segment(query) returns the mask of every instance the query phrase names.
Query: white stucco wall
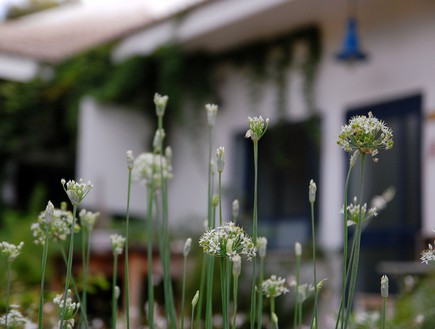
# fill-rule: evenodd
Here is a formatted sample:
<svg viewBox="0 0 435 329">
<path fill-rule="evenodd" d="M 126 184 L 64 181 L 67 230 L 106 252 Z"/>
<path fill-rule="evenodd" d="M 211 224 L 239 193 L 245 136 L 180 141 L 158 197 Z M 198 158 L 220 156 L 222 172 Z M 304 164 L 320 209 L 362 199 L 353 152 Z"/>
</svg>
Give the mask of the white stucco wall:
<svg viewBox="0 0 435 329">
<path fill-rule="evenodd" d="M 384 0 L 380 1 L 368 0 L 359 9 L 360 35 L 363 47 L 370 56 L 369 62 L 350 66 L 336 62 L 333 56 L 340 48 L 344 31 L 344 11 L 317 17 L 323 36 L 323 54 L 317 82 L 317 106 L 322 116 L 322 151 L 320 181 L 318 185 L 320 196 L 320 236 L 323 247 L 334 250 L 342 245 L 340 209 L 342 205 L 342 197 L 344 164 L 342 151 L 336 146 L 336 140 L 345 116 L 345 110 L 351 107 L 391 100 L 404 96 L 421 93 L 423 97 L 423 111 L 425 115 L 435 111 L 435 66 L 433 61 L 435 50 L 435 3 L 431 1 Z M 108 211 L 121 212 L 125 209 L 126 172 L 124 155 L 126 149 L 133 149 L 136 154 L 145 150 L 143 143 L 151 129 L 144 118 L 139 117 L 137 113 L 125 111 L 112 107 L 103 110 L 88 98 L 82 104 L 80 141 L 78 170 L 80 175 L 103 185 L 98 193 L 98 186 L 86 201 L 91 206 L 104 206 Z M 193 135 L 188 127 L 177 127 L 171 133 L 174 138 L 170 141 L 174 155 L 174 178 L 170 185 L 170 215 L 173 226 L 184 229 L 199 228 L 206 215 L 207 171 L 207 135 L 205 129 L 202 135 Z M 224 200 L 224 211 L 228 217 L 232 197 L 238 195 L 232 183 L 238 176 L 232 168 L 237 158 L 233 137 L 247 129 L 247 116 L 254 115 L 270 116 L 272 124 L 276 119 L 274 110 L 275 95 L 272 84 L 265 86 L 256 108 L 252 108 L 245 77 L 239 72 L 224 67 L 220 88 L 222 103 L 214 134 L 215 138 L 213 150 L 222 144 L 225 148 L 227 166 L 223 176 L 223 184 L 227 196 Z M 435 191 L 435 158 L 433 149 L 435 144 L 435 125 L 433 121 L 424 121 L 422 154 L 423 190 L 423 233 L 429 234 L 435 226 L 435 203 L 431 201 Z M 300 80 L 296 74 L 292 78 L 287 115 L 291 120 L 299 120 L 307 116 L 301 96 Z M 133 192 L 132 209 L 139 212 L 145 210 L 138 189 Z M 204 113 L 203 121 L 205 126 L 207 120 Z"/>
</svg>

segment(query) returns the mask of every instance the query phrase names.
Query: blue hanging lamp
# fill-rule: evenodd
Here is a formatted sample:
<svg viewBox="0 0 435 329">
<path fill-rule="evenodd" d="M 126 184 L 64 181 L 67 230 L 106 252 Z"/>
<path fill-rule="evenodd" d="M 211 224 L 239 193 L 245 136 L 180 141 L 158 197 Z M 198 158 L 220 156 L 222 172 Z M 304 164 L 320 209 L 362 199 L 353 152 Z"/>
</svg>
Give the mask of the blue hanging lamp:
<svg viewBox="0 0 435 329">
<path fill-rule="evenodd" d="M 343 42 L 341 51 L 336 55 L 337 60 L 347 62 L 364 61 L 369 57 L 365 52 L 361 50 L 357 30 L 357 22 L 355 16 L 350 15 L 347 21 L 346 30 Z"/>
</svg>

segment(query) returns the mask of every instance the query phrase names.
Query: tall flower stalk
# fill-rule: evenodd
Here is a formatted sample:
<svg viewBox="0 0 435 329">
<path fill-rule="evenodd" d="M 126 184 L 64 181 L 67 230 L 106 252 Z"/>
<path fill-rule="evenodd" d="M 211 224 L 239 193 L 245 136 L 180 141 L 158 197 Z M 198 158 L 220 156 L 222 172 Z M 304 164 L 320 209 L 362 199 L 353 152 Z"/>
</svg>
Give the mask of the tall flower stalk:
<svg viewBox="0 0 435 329">
<path fill-rule="evenodd" d="M 270 299 L 270 316 L 272 323 L 272 328 L 277 329 L 278 327 L 278 319 L 277 315 L 275 311 L 275 298 L 283 294 L 285 294 L 289 291 L 285 283 L 285 279 L 275 276 L 277 275 L 273 275 L 268 279 L 263 282 L 261 287 L 263 293 L 266 297 Z"/>
<path fill-rule="evenodd" d="M 60 329 L 63 329 L 64 320 L 67 309 L 67 305 L 66 301 L 71 278 L 72 268 L 73 253 L 74 237 L 74 232 L 75 220 L 78 206 L 83 200 L 93 187 L 93 185 L 89 182 L 85 184 L 81 178 L 77 183 L 73 179 L 67 182 L 62 178 L 61 183 L 73 207 L 72 221 L 70 231 L 70 241 L 68 259 L 66 278 L 64 293 L 63 295 L 65 300 L 62 305 L 63 305 L 62 313 L 61 314 Z"/>
<path fill-rule="evenodd" d="M 198 302 L 199 296 L 199 290 L 197 290 L 192 300 L 191 304 L 192 308 L 191 315 L 191 329 L 195 328 L 194 327 L 195 312 L 195 308 Z"/>
<path fill-rule="evenodd" d="M 366 156 L 370 155 L 376 163 L 379 159 L 375 157 L 382 149 L 388 150 L 392 148 L 394 143 L 391 129 L 386 126 L 384 122 L 377 119 L 369 112 L 367 117 L 362 115 L 351 118 L 348 124 L 342 127 L 337 143 L 341 147 L 347 152 L 351 153 L 349 170 L 345 187 L 345 198 L 343 222 L 345 243 L 341 301 L 336 323 L 336 329 L 340 323 L 342 328 L 347 328 L 348 321 L 351 313 L 357 278 L 360 250 L 363 216 L 361 205 L 358 209 L 358 214 L 355 218 L 356 225 L 354 237 L 349 256 L 347 241 L 347 227 L 348 223 L 347 216 L 347 195 L 350 172 L 359 157 L 361 161 L 360 190 L 360 196 L 359 200 L 362 200 L 365 163 Z"/>
<path fill-rule="evenodd" d="M 209 148 L 208 157 L 208 169 L 207 198 L 207 213 L 208 229 L 214 228 L 215 224 L 213 201 L 213 164 L 212 159 L 213 137 L 213 129 L 215 125 L 218 111 L 218 106 L 215 104 L 206 104 L 205 107 L 207 116 L 208 130 L 208 144 Z M 212 321 L 212 292 L 213 282 L 214 260 L 211 256 L 208 256 L 206 263 L 206 271 L 201 272 L 201 283 L 205 281 L 206 289 L 206 294 L 205 292 L 206 302 L 205 321 L 206 329 L 211 329 Z M 201 292 L 198 309 L 197 326 L 199 326 L 200 317 L 202 312 L 202 298 L 203 294 Z"/>
<path fill-rule="evenodd" d="M 316 195 L 317 187 L 314 181 L 311 179 L 309 186 L 309 200 L 311 212 L 312 239 L 313 266 L 313 275 L 314 297 L 314 304 L 313 315 L 311 323 L 311 328 L 315 327 L 315 324 L 317 324 L 318 314 L 318 300 L 317 279 L 316 256 L 316 240 L 315 229 L 314 210 L 314 206 Z"/>
<path fill-rule="evenodd" d="M 386 327 L 386 312 L 387 304 L 389 289 L 389 281 L 387 276 L 383 275 L 381 279 L 381 286 L 380 291 L 381 289 L 381 296 L 383 301 L 382 306 L 381 329 L 385 329 Z"/>
<path fill-rule="evenodd" d="M 113 266 L 112 287 L 112 328 L 116 328 L 117 316 L 117 301 L 120 295 L 119 288 L 116 283 L 117 281 L 118 257 L 118 256 L 122 254 L 125 242 L 125 238 L 118 234 L 114 234 L 110 236 L 112 244 L 112 250 L 114 258 Z"/>
<path fill-rule="evenodd" d="M 41 266 L 42 270 L 41 278 L 40 293 L 39 307 L 38 314 L 38 329 L 42 329 L 43 323 L 43 314 L 44 294 L 45 278 L 47 259 L 49 239 L 49 228 L 50 224 L 53 220 L 54 208 L 53 204 L 49 201 L 46 208 L 44 215 L 44 220 L 46 224 L 44 241 L 43 248 L 42 262 Z"/>
<path fill-rule="evenodd" d="M 233 278 L 233 312 L 232 329 L 236 329 L 237 310 L 238 288 L 238 281 L 241 271 L 241 259 L 240 255 L 236 254 L 231 259 L 231 260 L 233 264 L 232 270 Z"/>
<path fill-rule="evenodd" d="M 126 153 L 126 159 L 128 171 L 127 197 L 126 215 L 125 236 L 125 258 L 124 265 L 125 267 L 124 272 L 124 276 L 125 304 L 125 308 L 127 329 L 130 329 L 130 298 L 129 275 L 129 229 L 130 207 L 131 188 L 132 176 L 132 172 L 134 165 L 134 156 L 132 151 L 128 150 Z"/>
<path fill-rule="evenodd" d="M 183 266 L 182 287 L 182 291 L 181 310 L 180 319 L 181 317 L 180 328 L 184 329 L 184 325 L 185 307 L 184 308 L 185 300 L 185 294 L 186 278 L 187 262 L 187 258 L 190 252 L 192 240 L 193 239 L 189 238 L 185 241 L 185 243 L 183 251 Z"/>
<path fill-rule="evenodd" d="M 259 281 L 259 287 L 261 287 L 263 282 L 264 274 L 264 261 L 266 256 L 267 244 L 267 239 L 264 237 L 258 237 L 257 240 L 257 248 L 260 261 L 259 272 L 259 278 L 258 283 Z M 257 311 L 258 317 L 257 321 L 258 329 L 262 329 L 262 324 L 263 302 L 263 294 L 261 290 L 259 290 L 258 295 L 258 309 Z"/>
<path fill-rule="evenodd" d="M 297 329 L 301 325 L 302 319 L 302 301 L 300 297 L 300 267 L 302 251 L 302 247 L 300 243 L 296 241 L 295 245 L 296 269 L 295 290 L 295 300 L 294 321 L 294 328 Z"/>
<path fill-rule="evenodd" d="M 258 185 L 258 143 L 260 139 L 265 133 L 268 127 L 269 119 L 267 118 L 265 122 L 261 115 L 260 117 L 253 117 L 255 118 L 248 117 L 249 128 L 245 135 L 246 138 L 250 138 L 253 142 L 254 156 L 254 189 L 253 212 L 253 240 L 255 246 L 256 244 L 257 237 L 258 215 L 257 205 Z M 250 321 L 250 328 L 254 329 L 255 325 L 256 313 L 256 268 L 256 260 L 255 257 L 253 261 L 252 280 L 251 298 Z"/>
</svg>

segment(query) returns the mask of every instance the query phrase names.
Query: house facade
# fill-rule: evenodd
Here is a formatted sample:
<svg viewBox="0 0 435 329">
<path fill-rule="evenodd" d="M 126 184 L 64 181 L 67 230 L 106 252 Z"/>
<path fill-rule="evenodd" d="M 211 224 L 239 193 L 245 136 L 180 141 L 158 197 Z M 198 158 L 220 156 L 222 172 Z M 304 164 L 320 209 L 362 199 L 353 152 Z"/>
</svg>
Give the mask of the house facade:
<svg viewBox="0 0 435 329">
<path fill-rule="evenodd" d="M 187 53 L 202 51 L 209 54 L 221 54 L 263 40 L 268 40 L 309 27 L 317 31 L 322 51 L 312 77 L 311 94 L 307 90 L 307 73 L 303 68 L 310 49 L 305 38 L 296 39 L 292 46 L 292 64 L 279 72 L 286 83 L 278 85 L 273 78 L 253 86 L 249 82 L 249 76 L 241 65 L 221 62 L 214 67 L 219 77 L 217 87 L 219 98 L 210 100 L 220 105 L 216 126 L 213 132 L 214 148 L 225 146 L 226 167 L 222 177 L 226 218 L 230 218 L 232 199 L 239 198 L 248 219 L 252 187 L 249 179 L 252 171 L 250 147 L 243 138 L 248 127 L 246 117 L 259 115 L 270 118 L 269 130 L 260 144 L 260 184 L 264 192 L 259 201 L 260 226 L 278 248 L 291 248 L 295 240 L 310 241 L 310 229 L 307 194 L 309 179 L 315 178 L 318 187 L 317 232 L 321 246 L 325 251 L 339 252 L 343 243 L 341 210 L 348 158 L 336 143 L 340 128 L 353 115 L 371 112 L 383 120 L 394 130 L 395 142 L 393 150 L 381 154 L 379 162 L 367 161 L 364 202 L 392 187 L 396 195 L 386 209 L 368 225 L 364 234 L 362 259 L 370 269 L 387 260 L 408 261 L 417 260 L 424 240 L 432 238 L 435 219 L 435 68 L 433 61 L 435 50 L 435 3 L 427 0 L 371 0 L 356 2 L 357 10 L 343 1 L 294 0 L 246 1 L 207 1 L 193 8 L 181 17 L 174 16 L 156 22 L 121 40 L 113 53 L 113 60 L 120 63 L 133 56 L 147 55 L 163 45 L 174 41 Z M 125 208 L 126 175 L 125 150 L 132 149 L 136 155 L 149 150 L 146 143 L 154 134 L 154 123 L 145 117 L 123 110 L 121 106 L 99 104 L 88 96 L 82 100 L 77 175 L 96 182 L 95 194 L 89 195 L 86 206 L 93 208 L 103 207 L 109 212 L 121 214 Z M 173 150 L 174 177 L 170 184 L 170 215 L 172 228 L 178 232 L 200 231 L 207 212 L 207 184 L 208 142 L 207 129 L 195 135 L 187 124 L 173 127 L 168 142 Z M 364 60 L 338 60 L 337 55 L 343 48 L 343 39 L 349 31 L 346 25 L 350 17 L 357 17 L 359 46 L 368 57 Z M 145 213 L 145 190 L 136 185 L 133 191 L 132 212 L 138 216 Z M 273 70 L 273 61 L 281 55 L 270 48 L 266 70 Z M 358 192 L 358 174 L 351 178 L 351 198 Z M 274 159 L 287 150 L 288 158 Z M 200 119 L 206 127 L 205 109 Z M 199 118 L 186 118 L 194 122 Z M 184 104 L 188 114 L 189 104 Z"/>
</svg>

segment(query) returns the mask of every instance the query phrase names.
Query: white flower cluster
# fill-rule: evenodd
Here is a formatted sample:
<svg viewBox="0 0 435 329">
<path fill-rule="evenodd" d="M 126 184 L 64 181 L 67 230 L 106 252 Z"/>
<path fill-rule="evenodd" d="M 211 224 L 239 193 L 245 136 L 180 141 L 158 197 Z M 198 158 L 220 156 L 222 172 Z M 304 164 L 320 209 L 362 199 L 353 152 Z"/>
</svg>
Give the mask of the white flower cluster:
<svg viewBox="0 0 435 329">
<path fill-rule="evenodd" d="M 71 226 L 73 221 L 73 217 L 71 212 L 66 210 L 66 203 L 62 203 L 61 209 L 55 208 L 50 216 L 50 220 L 47 220 L 47 212 L 45 211 L 41 212 L 36 223 L 31 224 L 31 230 L 33 231 L 33 235 L 35 244 L 44 245 L 45 241 L 45 233 L 48 225 L 48 236 L 50 240 L 59 240 L 64 241 L 71 232 Z M 78 226 L 75 226 L 75 231 L 78 230 Z"/>
<path fill-rule="evenodd" d="M 162 169 L 163 177 L 168 178 L 168 179 L 172 177 L 172 173 L 165 157 L 157 154 L 149 153 L 141 153 L 134 161 L 134 166 L 132 172 L 133 180 L 134 180 L 145 186 L 154 186 L 154 188 L 160 188 L 162 184 L 161 179 L 161 167 Z"/>
<path fill-rule="evenodd" d="M 243 229 L 232 222 L 227 222 L 222 226 L 209 230 L 202 235 L 199 241 L 199 244 L 203 249 L 205 253 L 215 256 L 226 257 L 232 258 L 236 254 L 245 255 L 249 261 L 256 255 L 256 250 L 252 240 L 243 230 Z"/>
<path fill-rule="evenodd" d="M 19 257 L 19 255 L 24 244 L 24 242 L 21 242 L 17 245 L 16 245 L 3 241 L 4 242 L 0 242 L 0 254 L 6 257 L 8 262 L 13 262 L 18 255 Z"/>
<path fill-rule="evenodd" d="M 367 204 L 365 203 L 362 205 L 356 202 L 358 201 L 356 196 L 355 196 L 352 204 L 351 202 L 347 207 L 347 217 L 348 215 L 347 225 L 350 226 L 358 223 L 359 219 L 361 218 L 363 223 L 364 222 L 378 215 L 377 210 L 376 208 L 370 208 L 367 212 Z M 343 208 L 341 212 L 343 213 Z"/>
<path fill-rule="evenodd" d="M 269 120 L 267 117 L 265 122 L 261 115 L 258 117 L 248 117 L 248 121 L 250 129 L 246 132 L 245 136 L 246 138 L 250 138 L 254 141 L 258 141 L 264 134 L 266 131 L 268 126 Z"/>
<path fill-rule="evenodd" d="M 61 318 L 63 312 L 63 310 L 65 306 L 64 321 L 65 328 L 73 328 L 74 326 L 74 318 L 78 311 L 80 306 L 80 303 L 73 302 L 71 297 L 71 290 L 68 290 L 67 294 L 66 299 L 64 298 L 63 294 L 57 294 L 55 298 L 54 297 L 53 302 L 58 308 L 58 313 Z"/>
<path fill-rule="evenodd" d="M 10 305 L 10 309 L 8 313 L 0 317 L 0 328 L 6 327 L 6 322 L 9 329 L 10 327 L 11 329 L 16 328 L 33 329 L 37 328 L 36 324 L 32 323 L 30 320 L 23 316 L 21 312 L 17 309 L 20 307 L 17 305 Z"/>
<path fill-rule="evenodd" d="M 125 242 L 126 239 L 122 236 L 118 234 L 112 234 L 114 235 L 110 235 L 110 236 L 112 243 L 112 248 L 114 255 L 118 255 L 122 254 Z"/>
<path fill-rule="evenodd" d="M 93 186 L 89 180 L 86 184 L 80 177 L 80 180 L 77 182 L 73 180 L 69 180 L 67 183 L 65 179 L 61 179 L 61 183 L 73 206 L 78 206 L 83 200 L 93 187 Z"/>
<path fill-rule="evenodd" d="M 100 214 L 99 212 L 92 212 L 85 210 L 87 209 L 82 209 L 79 214 L 81 228 L 86 232 L 91 232 L 93 229 L 98 218 Z"/>
<path fill-rule="evenodd" d="M 363 154 L 370 154 L 372 157 L 378 154 L 380 149 L 385 149 L 387 150 L 392 148 L 394 144 L 392 130 L 386 126 L 384 122 L 374 117 L 370 111 L 367 117 L 362 115 L 352 117 L 350 120 L 348 125 L 342 126 L 337 143 L 341 147 L 347 152 L 359 151 Z M 377 158 L 373 159 L 377 162 Z"/>
<path fill-rule="evenodd" d="M 297 293 L 297 300 L 301 303 L 302 303 L 314 293 L 314 285 L 311 283 L 302 283 L 304 284 L 299 284 L 298 289 L 299 290 L 294 293 Z M 293 276 L 289 280 L 289 286 L 292 287 L 296 288 L 297 285 L 296 280 Z M 320 290 L 323 286 L 326 280 L 325 278 L 317 283 L 317 289 Z"/>
<path fill-rule="evenodd" d="M 428 244 L 428 249 L 422 251 L 421 254 L 421 262 L 427 265 L 430 262 L 435 261 L 435 252 L 432 244 Z"/>
<path fill-rule="evenodd" d="M 272 275 L 270 278 L 262 282 L 262 288 L 263 294 L 265 294 L 267 298 L 274 298 L 280 296 L 280 295 L 288 293 L 289 291 L 286 286 L 285 282 L 286 280 L 280 277 L 275 276 L 277 275 Z"/>
</svg>

